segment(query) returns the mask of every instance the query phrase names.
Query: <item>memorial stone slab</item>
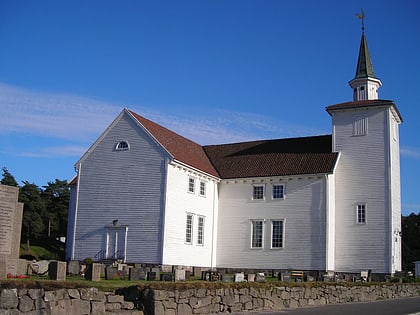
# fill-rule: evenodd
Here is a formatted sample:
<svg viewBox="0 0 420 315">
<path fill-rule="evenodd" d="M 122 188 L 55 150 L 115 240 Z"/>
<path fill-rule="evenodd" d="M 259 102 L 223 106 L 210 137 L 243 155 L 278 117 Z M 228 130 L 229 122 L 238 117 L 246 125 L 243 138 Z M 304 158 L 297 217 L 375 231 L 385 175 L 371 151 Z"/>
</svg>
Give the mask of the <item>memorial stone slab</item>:
<svg viewBox="0 0 420 315">
<path fill-rule="evenodd" d="M 48 274 L 50 279 L 53 280 L 62 281 L 66 280 L 66 262 L 56 261 L 51 261 L 49 264 Z"/>
<path fill-rule="evenodd" d="M 184 281 L 186 280 L 185 271 L 185 270 L 178 269 L 176 270 L 175 271 L 175 281 Z"/>
<path fill-rule="evenodd" d="M 234 276 L 234 282 L 243 282 L 245 281 L 245 277 L 244 273 L 236 273 Z"/>
<path fill-rule="evenodd" d="M 146 272 L 144 268 L 132 267 L 134 268 L 130 268 L 129 273 L 129 280 L 132 281 L 146 280 Z"/>
<path fill-rule="evenodd" d="M 160 273 L 160 280 L 163 281 L 169 282 L 173 281 L 173 274 L 171 273 Z"/>
<path fill-rule="evenodd" d="M 230 275 L 225 275 L 227 274 L 223 275 L 222 276 L 222 282 L 232 282 L 232 276 Z"/>
<path fill-rule="evenodd" d="M 255 282 L 255 274 L 247 274 L 247 281 L 250 282 Z"/>
<path fill-rule="evenodd" d="M 256 276 L 255 281 L 258 282 L 265 282 L 265 274 L 263 273 L 257 273 Z"/>
<path fill-rule="evenodd" d="M 23 208 L 23 204 L 18 201 L 19 188 L 0 184 L 0 258 L 3 258 L 7 262 L 11 259 L 18 259 L 19 257 L 21 227 Z M 0 272 L 0 279 L 5 277 L 8 273 L 15 274 L 16 270 L 9 270 L 9 266 L 14 265 L 7 263 L 1 267 L 6 270 Z"/>
<path fill-rule="evenodd" d="M 67 273 L 72 276 L 79 275 L 80 271 L 80 265 L 79 261 L 76 261 L 72 260 L 74 261 L 69 261 L 67 265 Z"/>
<path fill-rule="evenodd" d="M 147 273 L 147 280 L 150 281 L 157 281 L 158 279 L 158 274 L 155 272 L 151 271 Z"/>
</svg>

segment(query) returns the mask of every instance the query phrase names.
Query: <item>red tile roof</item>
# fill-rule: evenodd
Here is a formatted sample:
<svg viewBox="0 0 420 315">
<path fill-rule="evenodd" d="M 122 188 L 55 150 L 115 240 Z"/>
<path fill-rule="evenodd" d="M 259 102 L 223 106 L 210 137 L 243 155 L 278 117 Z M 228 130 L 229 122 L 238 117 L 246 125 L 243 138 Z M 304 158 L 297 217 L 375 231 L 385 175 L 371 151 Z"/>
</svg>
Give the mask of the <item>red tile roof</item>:
<svg viewBox="0 0 420 315">
<path fill-rule="evenodd" d="M 190 166 L 214 176 L 220 177 L 204 151 L 202 146 L 162 126 L 139 115 L 134 112 L 129 110 L 129 113 L 153 136 L 175 159 Z"/>
<path fill-rule="evenodd" d="M 383 100 L 377 99 L 379 100 L 371 100 L 355 101 L 342 103 L 329 106 L 326 107 L 327 112 L 331 114 L 331 111 L 345 109 L 372 107 L 389 106 L 393 107 L 400 120 L 402 121 L 402 118 L 394 102 L 390 100 Z"/>
<path fill-rule="evenodd" d="M 332 139 L 331 135 L 322 136 L 295 138 L 272 140 L 266 140 L 219 145 L 214 145 L 204 146 L 204 149 L 222 178 L 227 179 L 237 178 L 292 175 L 307 174 L 332 173 L 339 154 L 332 152 Z"/>
</svg>

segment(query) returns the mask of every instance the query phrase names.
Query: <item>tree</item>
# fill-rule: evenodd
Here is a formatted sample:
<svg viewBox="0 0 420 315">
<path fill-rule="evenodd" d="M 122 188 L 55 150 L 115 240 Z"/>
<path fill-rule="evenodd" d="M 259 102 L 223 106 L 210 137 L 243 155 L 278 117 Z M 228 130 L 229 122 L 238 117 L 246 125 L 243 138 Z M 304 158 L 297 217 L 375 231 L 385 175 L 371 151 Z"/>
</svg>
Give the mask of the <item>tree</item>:
<svg viewBox="0 0 420 315">
<path fill-rule="evenodd" d="M 3 176 L 1 181 L 0 182 L 0 183 L 4 185 L 18 187 L 18 184 L 14 177 L 8 170 L 6 167 L 3 167 L 2 169 L 3 173 L 2 176 Z"/>
<path fill-rule="evenodd" d="M 26 181 L 23 182 L 24 185 L 20 188 L 19 201 L 24 203 L 21 236 L 21 240 L 26 240 L 27 246 L 28 251 L 30 251 L 30 245 L 31 241 L 35 241 L 41 238 L 43 233 L 45 232 L 45 226 L 43 222 L 43 217 L 45 214 L 45 203 L 41 196 L 41 191 L 39 187 Z"/>
<path fill-rule="evenodd" d="M 420 235 L 420 213 L 418 214 L 411 213 L 409 216 L 402 216 L 402 252 L 403 270 L 408 271 L 413 271 L 414 268 L 413 263 L 415 261 L 420 261 L 420 241 L 419 243 Z"/>
<path fill-rule="evenodd" d="M 45 203 L 46 209 L 46 215 L 44 219 L 44 223 L 48 228 L 47 236 L 55 239 L 62 236 L 66 236 L 67 226 L 68 207 L 70 196 L 70 190 L 68 184 L 66 180 L 60 180 L 56 179 L 55 182 L 48 182 L 48 186 L 44 186 L 44 189 L 41 195 Z"/>
</svg>

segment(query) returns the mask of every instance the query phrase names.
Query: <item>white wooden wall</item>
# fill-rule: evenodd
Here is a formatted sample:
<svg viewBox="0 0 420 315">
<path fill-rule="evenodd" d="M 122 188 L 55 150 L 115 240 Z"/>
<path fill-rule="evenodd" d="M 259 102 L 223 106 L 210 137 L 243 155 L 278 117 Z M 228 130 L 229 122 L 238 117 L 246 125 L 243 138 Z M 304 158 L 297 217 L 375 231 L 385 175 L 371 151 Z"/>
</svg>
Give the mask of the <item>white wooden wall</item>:
<svg viewBox="0 0 420 315">
<path fill-rule="evenodd" d="M 112 224 L 112 220 L 118 220 L 119 224 L 128 225 L 127 254 L 126 260 L 130 262 L 162 263 L 162 246 L 163 242 L 162 233 L 166 174 L 167 156 L 147 134 L 139 128 L 129 116 L 123 112 L 105 133 L 101 136 L 88 154 L 83 157 L 79 174 L 79 195 L 75 236 L 74 259 L 82 260 L 87 257 L 93 258 L 99 251 L 106 248 L 106 231 L 105 226 Z M 116 143 L 123 140 L 130 143 L 130 151 L 115 151 Z"/>
<path fill-rule="evenodd" d="M 217 218 L 217 183 L 214 179 L 194 170 L 176 163 L 172 163 L 168 167 L 168 173 L 165 217 L 164 246 L 163 263 L 170 265 L 184 265 L 193 266 L 212 267 L 214 263 L 212 259 L 212 254 L 216 254 L 214 246 L 215 239 L 214 231 Z M 186 229 L 186 217 L 187 213 L 193 213 L 192 243 L 188 245 L 185 241 Z M 204 217 L 204 244 L 200 245 L 197 241 L 198 233 L 198 216 Z M 195 193 L 188 192 L 189 177 L 195 178 Z M 200 186 L 200 181 L 206 182 L 206 191 L 205 196 L 200 196 L 199 192 Z"/>
<path fill-rule="evenodd" d="M 326 184 L 325 175 L 310 177 L 306 176 L 286 178 L 258 178 L 246 180 L 223 180 L 219 187 L 219 215 L 217 253 L 217 267 L 286 269 L 325 270 L 326 262 Z M 265 184 L 266 192 L 270 192 L 271 183 L 285 183 L 285 200 L 271 200 L 268 194 L 266 200 L 252 200 L 252 184 Z M 271 237 L 270 220 L 284 220 L 284 249 L 271 249 L 270 243 Z M 251 249 L 251 223 L 253 219 L 265 219 L 264 230 L 264 247 L 260 249 Z"/>
<path fill-rule="evenodd" d="M 382 108 L 371 108 L 359 110 L 337 111 L 333 112 L 333 134 L 334 150 L 340 152 L 340 158 L 335 175 L 336 183 L 336 235 L 335 258 L 335 270 L 343 272 L 358 272 L 369 269 L 378 273 L 390 273 L 390 242 L 389 235 L 391 224 L 391 217 L 389 199 L 388 156 L 389 158 L 387 123 L 387 110 Z M 353 122 L 362 116 L 367 117 L 368 121 L 368 134 L 363 136 L 353 136 Z M 366 224 L 358 224 L 356 208 L 358 203 L 366 203 Z"/>
</svg>

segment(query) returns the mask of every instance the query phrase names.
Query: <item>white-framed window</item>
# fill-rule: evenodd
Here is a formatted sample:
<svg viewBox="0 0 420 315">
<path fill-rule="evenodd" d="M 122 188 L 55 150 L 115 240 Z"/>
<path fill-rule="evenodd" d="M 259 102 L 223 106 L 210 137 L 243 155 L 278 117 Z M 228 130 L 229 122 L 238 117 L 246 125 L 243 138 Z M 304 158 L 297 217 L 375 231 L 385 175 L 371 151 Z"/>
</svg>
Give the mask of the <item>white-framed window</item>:
<svg viewBox="0 0 420 315">
<path fill-rule="evenodd" d="M 192 244 L 193 228 L 193 223 L 194 215 L 190 213 L 187 213 L 186 216 L 186 220 L 185 239 L 185 243 L 188 244 Z"/>
<path fill-rule="evenodd" d="M 357 223 L 360 224 L 366 224 L 366 204 L 362 203 L 358 204 L 357 204 L 356 208 L 357 214 Z"/>
<path fill-rule="evenodd" d="M 271 223 L 271 248 L 274 249 L 283 248 L 284 246 L 284 220 L 272 220 Z"/>
<path fill-rule="evenodd" d="M 357 116 L 356 118 L 355 116 L 355 121 L 353 123 L 353 135 L 356 136 L 366 135 L 368 132 L 368 118 L 363 116 Z"/>
<path fill-rule="evenodd" d="M 252 199 L 255 200 L 263 200 L 264 198 L 264 185 L 253 185 L 253 192 Z"/>
<path fill-rule="evenodd" d="M 263 248 L 263 236 L 264 224 L 263 220 L 255 220 L 251 221 L 251 230 L 252 228 L 251 235 L 251 248 Z"/>
<path fill-rule="evenodd" d="M 204 235 L 205 221 L 205 217 L 203 216 L 198 216 L 197 236 L 197 244 L 200 245 L 204 245 Z"/>
<path fill-rule="evenodd" d="M 121 141 L 116 144 L 115 149 L 117 151 L 125 151 L 130 149 L 130 146 L 128 142 L 126 141 Z"/>
<path fill-rule="evenodd" d="M 199 195 L 204 197 L 205 195 L 206 197 L 206 182 L 202 181 L 200 181 L 200 184 Z"/>
<path fill-rule="evenodd" d="M 193 177 L 189 177 L 188 186 L 188 192 L 190 193 L 194 193 L 195 191 L 195 178 Z"/>
<path fill-rule="evenodd" d="M 272 199 L 284 199 L 285 187 L 285 185 L 283 184 L 273 184 L 272 187 Z"/>
</svg>

